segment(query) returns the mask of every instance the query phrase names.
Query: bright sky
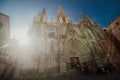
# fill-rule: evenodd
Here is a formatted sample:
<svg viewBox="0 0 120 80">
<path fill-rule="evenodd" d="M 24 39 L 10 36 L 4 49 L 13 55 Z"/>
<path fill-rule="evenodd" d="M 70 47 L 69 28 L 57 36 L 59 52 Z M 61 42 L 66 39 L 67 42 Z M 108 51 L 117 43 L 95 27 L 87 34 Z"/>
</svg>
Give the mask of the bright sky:
<svg viewBox="0 0 120 80">
<path fill-rule="evenodd" d="M 33 17 L 41 11 L 42 11 L 43 8 L 46 8 L 47 15 L 49 19 L 50 22 L 54 17 L 57 11 L 57 6 L 59 2 L 61 4 L 63 9 L 67 14 L 73 22 L 77 23 L 77 19 L 80 15 L 81 10 L 85 15 L 87 15 L 88 16 L 95 21 L 100 25 L 103 27 L 107 26 L 111 20 L 112 20 L 117 16 L 120 14 L 120 0 L 0 0 L 0 12 L 1 12 L 9 16 L 10 18 L 11 38 L 12 36 L 16 36 L 17 38 L 21 37 L 25 37 L 26 33 L 32 22 Z"/>
</svg>

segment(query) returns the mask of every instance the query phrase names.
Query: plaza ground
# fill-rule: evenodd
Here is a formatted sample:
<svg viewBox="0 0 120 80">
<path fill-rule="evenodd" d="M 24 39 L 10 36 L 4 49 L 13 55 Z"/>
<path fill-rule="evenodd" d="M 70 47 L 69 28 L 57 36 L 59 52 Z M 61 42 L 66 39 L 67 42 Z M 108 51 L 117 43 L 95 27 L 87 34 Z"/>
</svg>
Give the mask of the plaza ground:
<svg viewBox="0 0 120 80">
<path fill-rule="evenodd" d="M 107 75 L 107 74 L 102 75 L 104 74 L 99 75 L 101 74 L 97 74 L 94 76 L 91 74 L 86 75 L 81 73 L 80 71 L 76 70 L 72 70 L 68 73 L 66 73 L 59 75 L 53 76 L 49 74 L 48 73 L 47 77 L 40 77 L 42 78 L 38 77 L 26 77 L 18 79 L 14 79 L 17 80 L 120 80 L 120 74 L 119 76 L 120 72 L 116 71 L 114 73 L 110 74 Z"/>
</svg>

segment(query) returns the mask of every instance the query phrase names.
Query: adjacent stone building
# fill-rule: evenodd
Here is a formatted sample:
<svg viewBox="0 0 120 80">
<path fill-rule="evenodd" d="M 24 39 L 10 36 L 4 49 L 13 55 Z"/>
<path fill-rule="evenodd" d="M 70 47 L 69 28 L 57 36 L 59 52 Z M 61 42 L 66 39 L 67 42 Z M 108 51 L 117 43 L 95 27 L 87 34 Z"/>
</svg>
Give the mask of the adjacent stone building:
<svg viewBox="0 0 120 80">
<path fill-rule="evenodd" d="M 0 13 L 0 45 L 5 44 L 6 44 L 6 41 L 7 43 L 10 37 L 10 33 L 9 20 L 9 16 L 8 16 L 4 14 Z"/>
<path fill-rule="evenodd" d="M 10 66 L 9 63 L 10 65 L 9 60 L 10 62 L 9 57 L 11 55 L 7 54 L 9 53 L 9 47 L 10 33 L 9 20 L 9 16 L 6 15 L 2 13 L 0 13 L 0 79 L 3 79 L 1 78 L 9 75 L 4 75 L 2 74 L 6 72 L 7 73 L 8 66 L 9 68 Z"/>
</svg>

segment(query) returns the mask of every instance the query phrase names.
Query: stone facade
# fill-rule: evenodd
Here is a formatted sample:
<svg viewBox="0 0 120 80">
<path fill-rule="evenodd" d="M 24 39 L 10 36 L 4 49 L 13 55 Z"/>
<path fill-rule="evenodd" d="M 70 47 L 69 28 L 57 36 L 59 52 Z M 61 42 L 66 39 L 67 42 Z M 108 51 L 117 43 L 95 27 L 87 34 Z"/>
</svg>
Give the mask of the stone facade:
<svg viewBox="0 0 120 80">
<path fill-rule="evenodd" d="M 76 65 L 80 65 L 84 63 L 97 65 L 99 66 L 102 64 L 106 63 L 107 55 L 106 45 L 103 44 L 104 40 L 106 40 L 106 34 L 103 29 L 89 18 L 82 14 L 81 15 L 82 19 L 79 18 L 78 20 L 78 24 L 74 24 L 69 18 L 66 13 L 62 10 L 61 6 L 59 4 L 57 13 L 53 21 L 52 22 L 48 22 L 46 12 L 44 8 L 43 11 L 34 17 L 32 25 L 29 29 L 28 33 L 29 39 L 30 37 L 31 43 L 29 49 L 29 53 L 31 56 L 32 57 L 31 60 L 28 65 L 31 66 L 31 69 L 35 69 L 39 72 L 62 72 L 60 73 L 66 72 L 74 68 L 75 68 Z"/>
<path fill-rule="evenodd" d="M 120 60 L 119 62 L 120 58 L 120 35 L 119 37 L 120 33 L 120 16 L 116 17 L 107 27 L 106 30 L 110 39 L 108 42 L 108 46 L 109 56 L 112 63 L 118 68 L 120 67 Z"/>
</svg>

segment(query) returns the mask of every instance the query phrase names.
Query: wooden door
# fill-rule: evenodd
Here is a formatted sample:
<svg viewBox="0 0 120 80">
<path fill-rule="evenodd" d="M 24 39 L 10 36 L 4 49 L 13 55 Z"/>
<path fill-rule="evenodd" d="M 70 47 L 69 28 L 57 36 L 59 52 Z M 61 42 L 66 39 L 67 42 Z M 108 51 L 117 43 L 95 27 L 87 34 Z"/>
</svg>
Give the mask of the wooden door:
<svg viewBox="0 0 120 80">
<path fill-rule="evenodd" d="M 76 65 L 80 65 L 79 57 L 70 57 L 70 62 L 71 68 L 74 68 L 78 66 Z"/>
</svg>

